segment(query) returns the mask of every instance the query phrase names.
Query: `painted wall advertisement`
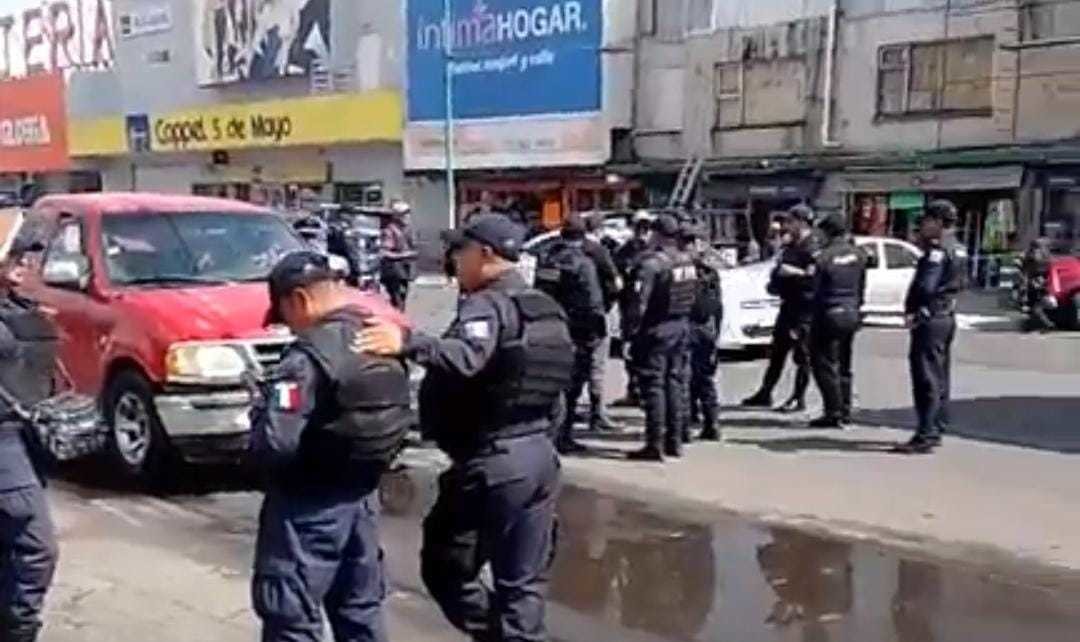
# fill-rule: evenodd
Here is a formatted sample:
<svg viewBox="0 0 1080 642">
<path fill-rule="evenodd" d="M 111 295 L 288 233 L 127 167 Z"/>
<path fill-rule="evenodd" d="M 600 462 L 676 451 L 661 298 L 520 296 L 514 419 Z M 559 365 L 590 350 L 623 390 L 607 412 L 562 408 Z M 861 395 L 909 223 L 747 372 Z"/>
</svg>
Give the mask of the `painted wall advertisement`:
<svg viewBox="0 0 1080 642">
<path fill-rule="evenodd" d="M 69 166 L 65 94 L 65 86 L 61 74 L 49 74 L 0 82 L 0 172 L 31 172 L 63 170 Z"/>
<path fill-rule="evenodd" d="M 330 0 L 193 0 L 196 10 L 195 33 L 196 71 L 199 84 L 204 86 L 246 81 L 309 75 L 318 64 L 329 66 L 330 46 Z"/>
<path fill-rule="evenodd" d="M 446 113 L 447 42 L 451 51 L 450 64 L 458 164 L 464 168 L 600 163 L 606 160 L 608 144 L 602 117 L 601 52 L 603 21 L 602 0 L 456 0 L 452 21 L 445 21 L 443 0 L 409 0 L 407 14 L 408 46 L 408 126 L 406 136 L 406 165 L 411 169 L 438 169 L 445 165 L 442 128 Z"/>
<path fill-rule="evenodd" d="M 112 29 L 112 0 L 3 0 L 0 4 L 0 79 L 15 78 L 76 68 L 104 69 L 110 66 L 114 58 L 114 43 Z"/>
</svg>

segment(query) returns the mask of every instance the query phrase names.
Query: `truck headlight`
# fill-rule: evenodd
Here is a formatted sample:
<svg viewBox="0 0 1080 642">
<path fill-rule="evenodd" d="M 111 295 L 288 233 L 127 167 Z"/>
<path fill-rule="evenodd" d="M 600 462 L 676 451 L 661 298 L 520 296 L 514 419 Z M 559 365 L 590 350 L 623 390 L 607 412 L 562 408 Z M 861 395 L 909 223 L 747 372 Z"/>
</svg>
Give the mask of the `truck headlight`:
<svg viewBox="0 0 1080 642">
<path fill-rule="evenodd" d="M 193 344 L 176 344 L 170 347 L 166 356 L 166 371 L 168 380 L 177 383 L 210 383 L 223 381 L 234 381 L 240 379 L 247 368 L 245 360 L 239 350 L 234 347 L 226 345 L 191 343 Z"/>
</svg>

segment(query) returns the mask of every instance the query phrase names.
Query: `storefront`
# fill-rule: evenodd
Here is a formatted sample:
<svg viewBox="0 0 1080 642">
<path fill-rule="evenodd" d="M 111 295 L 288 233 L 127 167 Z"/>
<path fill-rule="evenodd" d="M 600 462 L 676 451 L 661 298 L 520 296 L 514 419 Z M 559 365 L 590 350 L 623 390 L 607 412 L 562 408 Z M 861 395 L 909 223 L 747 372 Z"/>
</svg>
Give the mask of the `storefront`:
<svg viewBox="0 0 1080 642">
<path fill-rule="evenodd" d="M 959 213 L 958 236 L 968 247 L 973 260 L 973 277 L 979 285 L 995 284 L 999 274 L 1038 232 L 1038 214 L 1034 207 L 1029 174 L 1021 164 L 978 168 L 954 168 L 899 172 L 849 172 L 830 175 L 823 190 L 843 207 L 855 234 L 871 236 L 887 236 L 911 240 L 915 237 L 917 221 L 927 204 L 934 199 L 948 199 L 957 206 Z"/>
<path fill-rule="evenodd" d="M 1048 169 L 1041 173 L 1040 182 L 1042 201 L 1040 235 L 1047 238 L 1055 252 L 1074 254 L 1080 253 L 1080 166 Z"/>
<path fill-rule="evenodd" d="M 400 194 L 402 117 L 401 96 L 391 90 L 274 100 L 240 104 L 209 106 L 160 114 L 130 114 L 123 118 L 78 122 L 72 154 L 83 164 L 99 167 L 107 189 L 192 193 L 238 199 L 281 208 L 293 206 L 302 194 L 314 194 L 327 200 L 358 201 L 364 204 L 380 204 L 389 196 Z"/>
<path fill-rule="evenodd" d="M 760 247 L 765 246 L 768 240 L 770 224 L 775 217 L 795 205 L 813 203 L 821 186 L 822 178 L 813 172 L 766 172 L 731 174 L 719 172 L 707 172 L 699 189 L 697 200 L 700 205 L 707 209 L 745 212 L 752 240 Z"/>
</svg>

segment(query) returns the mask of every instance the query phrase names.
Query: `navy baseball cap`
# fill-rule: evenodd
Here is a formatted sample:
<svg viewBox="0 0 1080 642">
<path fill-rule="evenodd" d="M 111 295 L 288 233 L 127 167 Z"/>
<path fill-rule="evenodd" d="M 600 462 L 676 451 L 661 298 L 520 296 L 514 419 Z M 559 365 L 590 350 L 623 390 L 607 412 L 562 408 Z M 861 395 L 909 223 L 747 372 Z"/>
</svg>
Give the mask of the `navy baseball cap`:
<svg viewBox="0 0 1080 642">
<path fill-rule="evenodd" d="M 271 272 L 268 280 L 270 299 L 270 308 L 264 320 L 264 325 L 283 323 L 279 307 L 280 300 L 296 289 L 320 282 L 337 280 L 341 275 L 331 266 L 329 258 L 319 253 L 308 251 L 298 251 L 286 255 L 277 263 Z"/>
<path fill-rule="evenodd" d="M 805 204 L 800 204 L 792 207 L 788 210 L 787 215 L 788 217 L 808 223 L 813 223 L 815 218 L 814 210 Z"/>
<path fill-rule="evenodd" d="M 448 231 L 443 234 L 444 241 L 453 249 L 458 248 L 470 241 L 487 246 L 504 259 L 514 262 L 519 260 L 526 233 L 524 228 L 502 214 L 477 214 L 470 218 L 462 228 Z"/>
</svg>

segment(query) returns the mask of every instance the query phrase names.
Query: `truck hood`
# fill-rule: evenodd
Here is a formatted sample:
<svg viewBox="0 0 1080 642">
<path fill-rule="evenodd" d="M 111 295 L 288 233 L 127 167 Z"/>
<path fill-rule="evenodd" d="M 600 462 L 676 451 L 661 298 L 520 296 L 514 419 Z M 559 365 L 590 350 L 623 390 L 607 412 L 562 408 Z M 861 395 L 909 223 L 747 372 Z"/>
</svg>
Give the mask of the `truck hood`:
<svg viewBox="0 0 1080 642">
<path fill-rule="evenodd" d="M 262 283 L 221 286 L 129 290 L 118 294 L 116 302 L 140 317 L 145 328 L 169 342 L 182 341 L 240 339 L 266 336 L 272 333 L 262 326 L 269 307 L 268 287 Z"/>
<path fill-rule="evenodd" d="M 209 341 L 258 338 L 281 335 L 281 331 L 265 328 L 264 321 L 269 308 L 269 297 L 266 283 L 252 283 L 223 286 L 130 290 L 117 294 L 116 303 L 125 308 L 126 316 L 136 316 L 144 329 L 167 343 L 182 341 Z M 382 298 L 371 294 L 355 291 L 350 296 L 350 303 L 370 312 L 373 316 L 384 319 L 403 327 L 409 327 L 407 319 Z"/>
</svg>

